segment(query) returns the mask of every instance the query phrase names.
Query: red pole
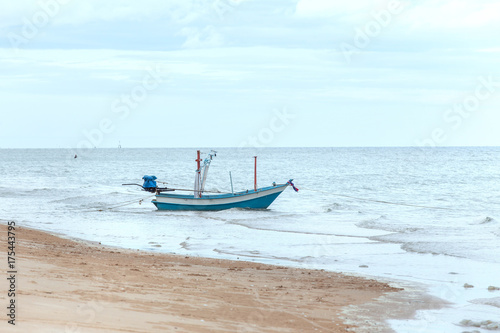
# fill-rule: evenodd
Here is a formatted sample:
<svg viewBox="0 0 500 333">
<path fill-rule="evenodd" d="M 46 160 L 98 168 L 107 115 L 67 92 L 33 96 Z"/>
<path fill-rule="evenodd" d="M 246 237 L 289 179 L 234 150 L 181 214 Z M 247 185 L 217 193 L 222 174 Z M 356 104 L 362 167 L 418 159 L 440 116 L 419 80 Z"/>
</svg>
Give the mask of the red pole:
<svg viewBox="0 0 500 333">
<path fill-rule="evenodd" d="M 254 156 L 255 161 L 254 170 L 254 190 L 257 191 L 257 156 Z"/>
<path fill-rule="evenodd" d="M 201 172 L 200 167 L 201 169 L 201 163 L 200 150 L 197 150 L 197 160 L 196 158 L 197 166 L 197 172 L 198 174 L 196 179 L 198 179 L 195 181 L 199 181 L 200 174 Z M 201 192 L 199 192 L 195 195 L 198 197 L 201 197 Z"/>
<path fill-rule="evenodd" d="M 197 165 L 197 169 L 199 172 L 200 168 L 201 164 L 200 165 L 201 160 L 200 155 L 200 150 L 198 150 L 197 153 L 197 160 L 196 158 Z"/>
</svg>

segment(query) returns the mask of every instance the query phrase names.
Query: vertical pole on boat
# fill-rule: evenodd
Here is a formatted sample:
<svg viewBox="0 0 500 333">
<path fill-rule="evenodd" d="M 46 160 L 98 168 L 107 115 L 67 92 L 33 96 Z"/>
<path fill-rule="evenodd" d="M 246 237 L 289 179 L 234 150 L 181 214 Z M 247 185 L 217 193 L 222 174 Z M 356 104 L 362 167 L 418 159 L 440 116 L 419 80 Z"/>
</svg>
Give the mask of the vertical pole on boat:
<svg viewBox="0 0 500 333">
<path fill-rule="evenodd" d="M 195 191 L 197 191 L 195 194 L 196 197 L 200 198 L 201 196 L 200 186 L 199 181 L 200 183 L 201 169 L 201 155 L 200 150 L 197 150 L 197 160 L 196 158 L 197 166 L 197 172 L 196 179 L 198 183 L 197 188 L 196 186 Z"/>
<path fill-rule="evenodd" d="M 232 194 L 234 195 L 233 183 L 231 171 L 229 172 L 231 185 Z"/>
<path fill-rule="evenodd" d="M 255 163 L 254 164 L 254 190 L 257 191 L 257 156 L 254 156 Z"/>
<path fill-rule="evenodd" d="M 197 158 L 196 160 L 197 164 L 197 168 L 198 172 L 200 172 L 200 168 L 201 166 L 200 162 L 201 162 L 200 154 L 200 150 L 197 150 Z"/>
</svg>

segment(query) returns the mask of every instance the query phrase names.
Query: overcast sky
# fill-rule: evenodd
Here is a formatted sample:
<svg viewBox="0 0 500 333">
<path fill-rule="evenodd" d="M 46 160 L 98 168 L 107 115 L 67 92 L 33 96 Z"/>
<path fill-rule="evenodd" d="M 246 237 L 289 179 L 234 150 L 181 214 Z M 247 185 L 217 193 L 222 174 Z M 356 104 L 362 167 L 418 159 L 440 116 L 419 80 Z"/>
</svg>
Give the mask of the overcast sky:
<svg viewBox="0 0 500 333">
<path fill-rule="evenodd" d="M 92 147 L 171 147 L 306 146 L 333 146 L 500 145 L 500 3 L 496 0 L 422 0 L 418 1 L 354 0 L 81 0 L 1 0 L 0 25 L 0 148 L 61 148 Z"/>
</svg>

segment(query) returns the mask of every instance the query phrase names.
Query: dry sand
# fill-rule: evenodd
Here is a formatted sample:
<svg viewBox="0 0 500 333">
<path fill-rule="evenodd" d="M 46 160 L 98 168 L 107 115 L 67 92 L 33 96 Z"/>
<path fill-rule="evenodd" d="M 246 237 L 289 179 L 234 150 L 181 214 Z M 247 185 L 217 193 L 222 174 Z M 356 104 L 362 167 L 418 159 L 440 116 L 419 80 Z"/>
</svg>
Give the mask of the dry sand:
<svg viewBox="0 0 500 333">
<path fill-rule="evenodd" d="M 341 320 L 343 307 L 364 304 L 387 293 L 393 293 L 399 290 L 381 282 L 324 271 L 298 269 L 245 262 L 179 256 L 105 247 L 98 244 L 65 239 L 39 231 L 16 226 L 16 326 L 8 324 L 7 307 L 11 298 L 7 296 L 8 282 L 5 278 L 1 284 L 0 305 L 3 310 L 0 332 L 210 332 L 343 332 L 352 327 Z M 5 224 L 1 229 L 4 258 L 2 266 L 7 273 L 7 233 Z"/>
</svg>

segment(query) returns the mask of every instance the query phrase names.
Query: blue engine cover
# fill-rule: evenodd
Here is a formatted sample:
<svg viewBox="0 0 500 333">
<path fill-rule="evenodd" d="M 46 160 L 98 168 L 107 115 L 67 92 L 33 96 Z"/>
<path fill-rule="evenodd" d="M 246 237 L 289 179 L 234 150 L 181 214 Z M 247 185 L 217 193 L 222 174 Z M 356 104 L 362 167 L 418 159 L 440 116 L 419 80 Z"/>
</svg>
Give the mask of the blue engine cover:
<svg viewBox="0 0 500 333">
<path fill-rule="evenodd" d="M 142 177 L 143 181 L 144 179 L 143 188 L 156 188 L 157 186 L 157 184 L 155 180 L 157 179 L 157 177 L 153 175 L 152 176 L 146 175 Z"/>
</svg>

